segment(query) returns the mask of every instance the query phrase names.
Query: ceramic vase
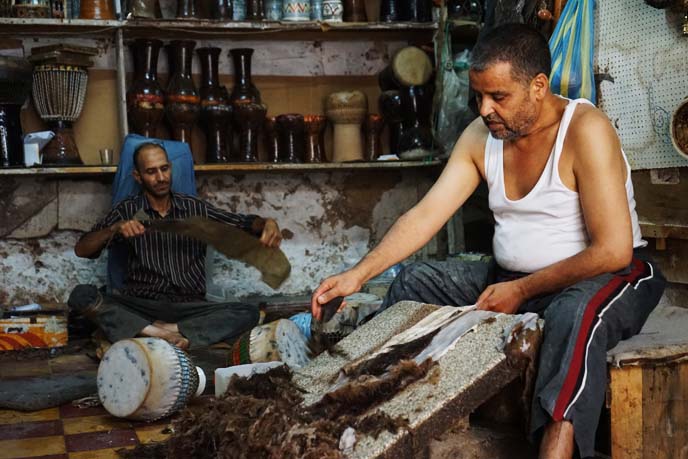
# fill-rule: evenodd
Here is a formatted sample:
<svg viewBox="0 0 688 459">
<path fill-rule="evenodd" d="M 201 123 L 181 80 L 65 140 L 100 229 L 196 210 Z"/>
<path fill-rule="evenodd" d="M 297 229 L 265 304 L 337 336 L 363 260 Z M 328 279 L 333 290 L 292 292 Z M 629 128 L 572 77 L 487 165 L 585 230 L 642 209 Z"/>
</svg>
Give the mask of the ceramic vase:
<svg viewBox="0 0 688 459">
<path fill-rule="evenodd" d="M 275 163 L 279 163 L 279 141 L 276 128 L 276 117 L 267 117 L 264 122 L 264 130 L 265 144 L 268 162 Z"/>
<path fill-rule="evenodd" d="M 419 160 L 434 154 L 434 141 L 431 129 L 432 99 L 431 85 L 419 87 L 412 86 L 400 88 L 400 92 L 404 129 L 399 141 L 399 158 L 406 160 Z"/>
<path fill-rule="evenodd" d="M 200 121 L 206 135 L 206 163 L 225 163 L 230 161 L 230 148 L 231 140 L 228 140 L 228 133 L 231 133 L 232 109 L 229 103 L 226 89 L 219 84 L 218 69 L 218 62 L 221 49 L 214 47 L 200 48 L 197 51 L 200 59 L 202 80 L 199 91 L 201 102 Z"/>
<path fill-rule="evenodd" d="M 176 19 L 194 19 L 198 18 L 196 8 L 196 0 L 177 0 L 177 8 Z"/>
<path fill-rule="evenodd" d="M 382 92 L 379 98 L 379 109 L 388 127 L 389 136 L 390 154 L 399 154 L 399 142 L 402 132 L 402 109 L 401 98 L 398 90 L 391 90 Z"/>
<path fill-rule="evenodd" d="M 247 7 L 247 0 L 233 0 L 233 15 L 232 17 L 234 21 L 243 21 L 246 19 Z"/>
<path fill-rule="evenodd" d="M 302 21 L 309 21 L 311 17 L 311 4 L 310 0 L 302 1 L 283 0 L 282 20 L 295 22 Z"/>
<path fill-rule="evenodd" d="M 381 0 L 380 11 L 380 21 L 385 22 L 396 22 L 400 20 L 400 15 L 398 2 L 402 0 Z"/>
<path fill-rule="evenodd" d="M 323 0 L 323 21 L 330 22 L 343 22 L 343 4 L 341 0 Z"/>
<path fill-rule="evenodd" d="M 306 140 L 305 163 L 318 163 L 325 162 L 326 158 L 324 144 L 324 136 L 327 120 L 326 116 L 318 115 L 308 115 L 304 116 L 306 136 Z"/>
<path fill-rule="evenodd" d="M 263 0 L 247 0 L 247 6 L 246 19 L 250 21 L 261 21 L 265 19 L 265 6 Z"/>
<path fill-rule="evenodd" d="M 265 19 L 269 21 L 280 21 L 282 18 L 282 8 L 283 4 L 282 0 L 264 0 L 265 10 Z"/>
<path fill-rule="evenodd" d="M 234 48 L 229 51 L 231 58 L 232 56 L 234 67 L 234 86 L 230 98 L 231 103 L 242 100 L 247 100 L 260 103 L 261 99 L 260 93 L 256 86 L 251 82 L 251 60 L 254 50 L 250 48 Z"/>
<path fill-rule="evenodd" d="M 239 100 L 232 104 L 234 115 L 234 122 L 239 134 L 239 143 L 238 160 L 242 162 L 258 162 L 258 144 L 261 128 L 264 123 L 267 107 L 260 103 L 256 103 L 249 100 Z"/>
<path fill-rule="evenodd" d="M 156 137 L 157 128 L 164 114 L 164 94 L 157 78 L 157 65 L 159 53 L 162 44 L 161 40 L 139 38 L 131 44 L 131 49 L 134 59 L 134 79 L 126 95 L 127 110 L 132 131 L 138 134 L 148 137 Z"/>
<path fill-rule="evenodd" d="M 304 162 L 305 152 L 305 129 L 304 116 L 297 114 L 285 114 L 276 117 L 276 127 L 279 143 L 279 156 L 280 162 L 289 163 L 300 163 Z"/>
<path fill-rule="evenodd" d="M 364 128 L 365 136 L 364 159 L 367 161 L 374 161 L 383 154 L 382 151 L 381 135 L 384 125 L 382 116 L 378 114 L 369 114 L 365 120 Z"/>
<path fill-rule="evenodd" d="M 343 20 L 346 22 L 363 22 L 367 21 L 365 8 L 364 4 L 364 0 L 343 0 Z"/>
<path fill-rule="evenodd" d="M 432 22 L 432 0 L 400 0 L 401 8 L 400 7 L 401 20 L 415 22 Z"/>
<path fill-rule="evenodd" d="M 311 0 L 311 20 L 318 21 L 322 21 L 323 19 L 323 0 Z"/>
<path fill-rule="evenodd" d="M 196 42 L 187 40 L 175 40 L 170 43 L 172 52 L 171 59 L 174 72 L 170 78 L 166 92 L 165 107 L 165 114 L 172 128 L 172 135 L 175 140 L 191 143 L 191 132 L 194 124 L 198 118 L 200 110 L 200 98 L 193 81 L 191 72 L 192 66 L 193 50 Z"/>
<path fill-rule="evenodd" d="M 224 21 L 233 20 L 233 0 L 213 0 L 210 8 L 210 12 L 211 18 Z"/>
<path fill-rule="evenodd" d="M 85 19 L 94 19 L 111 20 L 115 19 L 114 11 L 111 0 L 81 0 L 80 5 L 80 18 Z"/>
<path fill-rule="evenodd" d="M 365 7 L 366 15 L 368 22 L 376 23 L 380 21 L 380 16 L 381 0 L 365 0 Z"/>
</svg>

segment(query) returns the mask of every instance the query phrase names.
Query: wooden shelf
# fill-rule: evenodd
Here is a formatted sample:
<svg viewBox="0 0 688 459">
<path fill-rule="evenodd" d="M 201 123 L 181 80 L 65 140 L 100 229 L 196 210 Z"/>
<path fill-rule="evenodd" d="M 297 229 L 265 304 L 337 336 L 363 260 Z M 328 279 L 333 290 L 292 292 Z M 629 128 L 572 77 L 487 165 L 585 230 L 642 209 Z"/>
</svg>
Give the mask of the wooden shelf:
<svg viewBox="0 0 688 459">
<path fill-rule="evenodd" d="M 641 233 L 643 237 L 662 239 L 688 239 L 688 226 L 686 225 L 665 223 L 653 223 L 644 221 L 640 221 L 639 224 L 641 229 Z"/>
<path fill-rule="evenodd" d="M 389 161 L 367 162 L 341 163 L 293 164 L 250 163 L 212 164 L 196 165 L 194 169 L 198 173 L 264 172 L 294 172 L 356 170 L 405 169 L 435 167 L 443 164 L 441 160 L 433 160 L 431 161 Z M 116 166 L 86 166 L 50 167 L 16 168 L 0 169 L 0 176 L 47 176 L 51 177 L 60 176 L 68 177 L 77 176 L 111 175 L 116 172 Z"/>
<path fill-rule="evenodd" d="M 409 39 L 408 34 L 426 34 L 437 30 L 437 23 L 413 23 L 409 22 L 389 23 L 332 23 L 310 22 L 278 22 L 256 21 L 227 22 L 203 19 L 193 20 L 151 20 L 137 19 L 120 21 L 114 20 L 9 18 L 0 18 L 0 35 L 72 35 L 89 35 L 102 36 L 121 29 L 127 37 L 147 36 L 180 38 L 187 37 L 215 37 L 240 35 L 255 38 L 268 38 L 277 35 L 320 35 L 327 32 L 329 39 L 340 37 L 347 38 L 357 37 L 361 33 L 384 34 L 386 38 L 396 35 Z"/>
</svg>

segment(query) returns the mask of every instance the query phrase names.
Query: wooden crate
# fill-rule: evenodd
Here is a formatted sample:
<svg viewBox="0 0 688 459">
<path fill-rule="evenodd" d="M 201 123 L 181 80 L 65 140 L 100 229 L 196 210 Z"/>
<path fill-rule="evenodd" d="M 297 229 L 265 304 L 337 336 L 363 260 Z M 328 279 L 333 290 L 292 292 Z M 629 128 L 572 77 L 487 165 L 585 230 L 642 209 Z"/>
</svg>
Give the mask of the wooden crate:
<svg viewBox="0 0 688 459">
<path fill-rule="evenodd" d="M 639 335 L 622 343 L 609 353 L 610 366 L 610 383 L 608 397 L 611 414 L 612 459 L 688 459 L 688 309 L 672 307 L 661 307 L 654 312 Z"/>
</svg>

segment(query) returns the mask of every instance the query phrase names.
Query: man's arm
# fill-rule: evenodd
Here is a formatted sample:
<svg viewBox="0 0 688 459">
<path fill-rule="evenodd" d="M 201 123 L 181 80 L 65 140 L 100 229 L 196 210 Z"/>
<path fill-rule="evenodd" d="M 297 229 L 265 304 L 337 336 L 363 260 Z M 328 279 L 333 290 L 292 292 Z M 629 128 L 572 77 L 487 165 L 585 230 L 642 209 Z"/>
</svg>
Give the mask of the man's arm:
<svg viewBox="0 0 688 459">
<path fill-rule="evenodd" d="M 75 246 L 75 253 L 78 257 L 89 258 L 97 258 L 103 250 L 115 236 L 119 235 L 125 238 L 135 237 L 144 233 L 145 229 L 141 223 L 135 220 L 127 220 L 123 213 L 124 211 L 120 203 L 120 205 L 112 209 L 102 220 L 95 224 L 91 231 L 83 235 L 79 240 Z"/>
<path fill-rule="evenodd" d="M 522 303 L 531 298 L 563 289 L 580 281 L 603 273 L 614 272 L 626 267 L 632 259 L 633 243 L 631 220 L 625 187 L 627 169 L 624 162 L 618 137 L 605 115 L 596 109 L 590 109 L 581 115 L 575 124 L 570 127 L 567 137 L 568 148 L 572 148 L 574 153 L 573 170 L 588 234 L 590 238 L 590 245 L 580 253 L 515 281 L 499 283 L 488 287 L 478 300 L 478 308 L 514 313 Z"/>
<path fill-rule="evenodd" d="M 320 305 L 340 296 L 346 296 L 359 290 L 364 283 L 394 264 L 405 259 L 427 243 L 475 190 L 481 179 L 479 163 L 482 159 L 487 131 L 481 119 L 477 118 L 464 132 L 459 139 L 447 164 L 438 180 L 420 202 L 398 219 L 376 248 L 369 253 L 352 269 L 324 280 L 312 295 L 311 306 L 314 316 L 319 319 L 321 312 Z"/>
</svg>

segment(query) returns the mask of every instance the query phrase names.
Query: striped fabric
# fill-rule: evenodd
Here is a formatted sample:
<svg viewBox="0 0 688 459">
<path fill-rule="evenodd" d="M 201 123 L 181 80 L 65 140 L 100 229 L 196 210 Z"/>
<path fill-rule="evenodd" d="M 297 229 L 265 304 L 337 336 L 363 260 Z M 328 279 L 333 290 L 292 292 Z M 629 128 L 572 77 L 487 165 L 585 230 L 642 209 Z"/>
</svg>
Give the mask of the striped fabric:
<svg viewBox="0 0 688 459">
<path fill-rule="evenodd" d="M 596 92 L 593 67 L 594 47 L 594 0 L 569 0 L 566 5 L 549 42 L 550 49 L 552 56 L 552 69 L 550 77 L 550 85 L 553 92 L 572 99 L 585 98 L 594 103 L 596 102 Z"/>
<path fill-rule="evenodd" d="M 196 240 L 175 234 L 152 231 L 147 231 L 144 235 L 127 240 L 129 252 L 126 282 L 120 293 L 140 298 L 178 302 L 204 301 L 206 288 L 205 259 L 206 245 Z M 136 213 L 142 208 L 151 219 L 183 219 L 195 216 L 207 218 L 232 225 L 250 232 L 255 216 L 231 213 L 215 207 L 196 197 L 172 192 L 171 210 L 164 218 L 153 210 L 146 198 L 141 194 L 123 200 L 93 227 L 92 231 L 97 231 L 120 221 L 133 219 Z"/>
</svg>

